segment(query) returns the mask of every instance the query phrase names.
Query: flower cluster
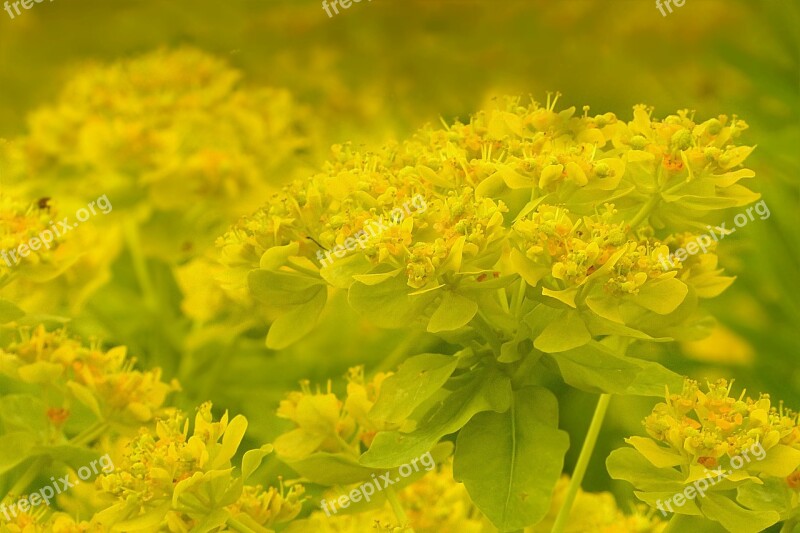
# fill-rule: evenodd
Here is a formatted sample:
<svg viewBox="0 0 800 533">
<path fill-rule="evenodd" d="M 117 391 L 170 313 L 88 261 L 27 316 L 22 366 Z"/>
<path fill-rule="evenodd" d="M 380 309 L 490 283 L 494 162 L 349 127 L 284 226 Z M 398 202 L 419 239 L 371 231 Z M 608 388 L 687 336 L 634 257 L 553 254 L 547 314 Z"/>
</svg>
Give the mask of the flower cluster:
<svg viewBox="0 0 800 533">
<path fill-rule="evenodd" d="M 691 459 L 692 463 L 699 463 L 707 467 L 716 466 L 723 457 L 731 458 L 759 443 L 768 451 L 777 445 L 793 446 L 800 451 L 800 427 L 797 414 L 783 407 L 772 405 L 769 395 L 762 395 L 756 400 L 745 398 L 744 390 L 739 398 L 730 397 L 730 392 L 733 384 L 723 380 L 707 384 L 707 391 L 702 391 L 697 381 L 687 380 L 681 393 L 668 394 L 666 403 L 659 403 L 645 420 L 645 427 L 652 438 L 664 443 L 677 452 Z"/>
<path fill-rule="evenodd" d="M 452 471 L 452 461 L 446 461 L 420 479 L 398 491 L 397 496 L 406 512 L 408 520 L 408 524 L 400 524 L 386 502 L 382 507 L 357 514 L 346 514 L 329 517 L 323 511 L 315 511 L 307 519 L 293 523 L 287 531 L 291 533 L 299 533 L 303 531 L 318 531 L 324 533 L 354 533 L 374 529 L 398 533 L 412 531 L 463 531 L 469 533 L 480 533 L 486 526 L 485 520 L 471 501 L 463 485 L 454 481 Z"/>
<path fill-rule="evenodd" d="M 757 531 L 795 515 L 800 505 L 800 418 L 780 402 L 776 407 L 768 395 L 762 395 L 755 399 L 745 396 L 745 390 L 737 397 L 731 395 L 732 384 L 724 380 L 708 383 L 704 389 L 695 381 L 687 379 L 680 394 L 667 392 L 665 402 L 657 404 L 643 422 L 649 438 L 634 436 L 625 440 L 633 447 L 615 450 L 606 462 L 612 477 L 629 481 L 638 489 L 637 497 L 663 512 L 666 500 L 670 512 L 700 516 L 721 523 L 730 531 Z M 686 494 L 691 490 L 696 497 Z"/>
<path fill-rule="evenodd" d="M 279 457 L 288 461 L 304 459 L 317 452 L 359 454 L 361 445 L 368 448 L 377 432 L 395 428 L 393 424 L 377 422 L 369 418 L 369 411 L 376 402 L 382 381 L 392 374 L 378 373 L 370 381 L 365 380 L 363 367 L 354 367 L 349 370 L 346 397 L 343 403 L 331 390 L 333 385 L 329 381 L 326 392 L 312 392 L 307 381 L 301 382 L 302 390 L 289 393 L 286 399 L 281 402 L 277 413 L 279 417 L 292 421 L 297 427 L 279 436 L 274 442 L 275 450 Z"/>
<path fill-rule="evenodd" d="M 215 235 L 233 219 L 256 208 L 272 186 L 293 175 L 291 159 L 308 149 L 309 114 L 295 102 L 288 90 L 273 88 L 246 88 L 240 83 L 241 73 L 219 59 L 192 48 L 162 50 L 107 65 L 90 65 L 66 83 L 57 102 L 31 114 L 29 134 L 10 142 L 5 154 L 12 179 L 35 195 L 70 196 L 86 201 L 97 196 L 99 190 L 111 196 L 119 209 L 134 209 L 133 216 L 154 231 L 169 226 L 169 231 L 157 231 L 167 241 L 155 249 L 175 256 L 196 239 L 198 229 Z"/>
<path fill-rule="evenodd" d="M 25 256 L 19 255 L 12 257 L 7 254 L 11 251 L 16 251 L 20 245 L 27 245 L 33 237 L 37 237 L 51 226 L 56 214 L 49 198 L 43 198 L 36 202 L 25 202 L 13 196 L 3 193 L 0 197 L 0 251 L 3 255 L 0 259 L 0 284 L 17 268 L 29 270 L 39 265 L 53 264 L 60 245 L 64 239 L 53 236 L 52 242 L 47 246 L 40 245 L 37 250 L 29 249 Z"/>
<path fill-rule="evenodd" d="M 56 513 L 48 517 L 41 514 L 19 513 L 9 521 L 0 526 L 0 531 L 7 533 L 106 533 L 111 531 L 100 525 L 90 523 L 86 521 L 77 520 L 67 513 Z"/>
<path fill-rule="evenodd" d="M 612 294 L 638 294 L 639 289 L 647 280 L 670 277 L 659 267 L 658 258 L 669 249 L 655 241 L 643 240 L 637 241 L 629 240 L 628 228 L 621 222 L 612 222 L 616 211 L 613 205 L 606 204 L 603 212 L 594 216 L 578 217 L 574 223 L 566 209 L 545 205 L 539 206 L 535 212 L 515 223 L 514 230 L 521 238 L 520 249 L 533 264 L 533 268 L 525 270 L 531 274 L 549 275 L 554 289 L 564 289 L 578 287 L 604 273 L 605 288 Z M 539 280 L 529 277 L 535 286 Z"/>
<path fill-rule="evenodd" d="M 358 151 L 351 145 L 335 146 L 332 160 L 314 177 L 288 185 L 255 214 L 243 219 L 218 241 L 222 263 L 228 267 L 223 286 L 240 299 L 249 292 L 261 303 L 276 299 L 255 287 L 248 279 L 254 270 L 273 272 L 296 288 L 305 287 L 318 298 L 305 298 L 306 307 L 296 313 L 314 317 L 320 313 L 320 282 L 351 291 L 350 301 L 357 309 L 363 300 L 351 293 L 384 295 L 401 290 L 421 303 L 412 313 L 431 319 L 448 290 L 475 302 L 475 293 L 467 294 L 467 287 L 507 287 L 517 275 L 542 293 L 575 307 L 586 301 L 592 312 L 604 319 L 638 329 L 641 316 L 618 309 L 626 302 L 659 314 L 672 314 L 685 299 L 691 287 L 699 297 L 715 297 L 733 281 L 722 276 L 714 254 L 705 254 L 682 270 L 680 263 L 665 271 L 660 261 L 683 233 L 701 228 L 713 211 L 749 203 L 758 197 L 736 182 L 755 174 L 740 166 L 753 149 L 735 142 L 748 124 L 734 117 L 721 116 L 697 123 L 686 109 L 658 121 L 644 105 L 635 106 L 631 122 L 620 121 L 613 113 L 575 115 L 575 108 L 556 111 L 557 95 L 545 104 L 522 105 L 515 97 L 501 101 L 497 109 L 480 111 L 465 123 L 423 128 L 403 144 L 390 144 L 377 151 Z M 370 239 L 352 256 L 319 269 L 311 258 L 363 230 L 366 223 L 417 195 L 424 196 L 428 208 Z M 506 279 L 493 285 L 481 283 L 489 277 Z M 461 327 L 472 316 L 453 321 Z M 403 275 L 405 287 L 396 282 Z"/>
<path fill-rule="evenodd" d="M 177 410 L 168 418 L 157 421 L 155 431 L 143 427 L 138 437 L 132 440 L 114 472 L 101 478 L 100 483 L 104 491 L 116 497 L 118 502 L 97 514 L 92 522 L 108 526 L 119 525 L 136 518 L 154 524 L 152 531 L 161 531 L 159 524 L 173 532 L 187 532 L 204 521 L 213 520 L 220 526 L 227 522 L 250 528 L 263 528 L 293 520 L 301 510 L 303 490 L 302 485 L 294 485 L 288 490 L 242 485 L 268 452 L 270 447 L 246 452 L 241 479 L 232 475 L 231 461 L 243 438 L 247 423 L 244 417 L 238 416 L 229 421 L 227 411 L 217 422 L 212 418 L 210 402 L 198 408 L 191 434 L 187 417 Z"/>
<path fill-rule="evenodd" d="M 126 347 L 120 346 L 105 351 L 96 340 L 87 347 L 64 330 L 48 331 L 41 324 L 32 331 L 21 331 L 21 339 L 0 350 L 0 372 L 33 390 L 42 391 L 36 393 L 46 404 L 47 416 L 53 429 L 59 432 L 72 426 L 70 419 L 74 411 L 87 410 L 101 423 L 126 431 L 152 419 L 160 411 L 168 393 L 178 389 L 177 382 L 163 383 L 160 369 L 141 371 L 133 369 L 135 360 L 128 357 Z"/>
</svg>

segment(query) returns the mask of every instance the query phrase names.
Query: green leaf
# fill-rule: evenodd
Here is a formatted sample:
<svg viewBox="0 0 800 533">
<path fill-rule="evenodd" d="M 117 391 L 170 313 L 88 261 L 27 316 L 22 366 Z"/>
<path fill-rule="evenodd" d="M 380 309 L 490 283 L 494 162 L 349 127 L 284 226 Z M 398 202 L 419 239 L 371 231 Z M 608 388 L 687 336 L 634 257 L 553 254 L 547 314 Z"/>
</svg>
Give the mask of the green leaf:
<svg viewBox="0 0 800 533">
<path fill-rule="evenodd" d="M 558 318 L 548 324 L 539 336 L 534 340 L 534 347 L 542 352 L 549 353 L 562 352 L 583 346 L 591 341 L 591 336 L 579 314 L 575 311 L 569 310 L 563 310 Z"/>
<path fill-rule="evenodd" d="M 597 315 L 610 321 L 620 324 L 625 324 L 620 314 L 619 308 L 619 304 L 616 298 L 609 298 L 607 295 L 601 294 L 600 295 L 592 296 L 586 298 L 585 302 L 589 309 Z"/>
<path fill-rule="evenodd" d="M 30 450 L 36 445 L 36 436 L 28 432 L 18 431 L 0 435 L 0 475 L 5 473 L 12 469 L 30 457 Z"/>
<path fill-rule="evenodd" d="M 432 333 L 456 330 L 468 324 L 478 311 L 478 304 L 473 300 L 460 295 L 451 291 L 446 291 L 439 306 L 433 314 L 428 325 L 427 330 Z"/>
<path fill-rule="evenodd" d="M 664 315 L 671 313 L 682 303 L 688 292 L 688 286 L 679 280 L 674 278 L 660 279 L 654 280 L 642 286 L 638 295 L 630 297 L 635 303 L 651 311 Z"/>
<path fill-rule="evenodd" d="M 562 471 L 565 453 L 569 446 L 569 436 L 558 428 L 558 407 L 556 397 L 546 389 L 539 387 L 526 387 L 515 392 L 511 408 L 504 413 L 485 412 L 477 414 L 458 434 L 454 464 L 454 477 L 465 485 L 474 503 L 500 531 L 519 530 L 540 521 L 549 511 L 553 491 Z"/>
<path fill-rule="evenodd" d="M 639 499 L 654 508 L 659 510 L 663 516 L 667 516 L 667 513 L 674 512 L 680 515 L 701 517 L 703 516 L 697 504 L 695 499 L 688 499 L 684 498 L 682 505 L 678 506 L 672 499 L 679 493 L 674 491 L 664 492 L 648 492 L 634 491 L 634 495 Z"/>
<path fill-rule="evenodd" d="M 266 250 L 260 259 L 260 268 L 264 270 L 276 270 L 281 266 L 285 265 L 289 258 L 298 254 L 299 250 L 299 243 L 294 242 L 283 246 L 275 246 Z"/>
<path fill-rule="evenodd" d="M 777 478 L 767 477 L 763 479 L 763 484 L 753 483 L 747 483 L 737 488 L 737 502 L 750 509 L 760 511 L 774 511 L 782 514 L 789 515 L 788 511 L 793 508 L 794 492 L 782 478 Z M 783 520 L 789 516 L 782 516 Z"/>
<path fill-rule="evenodd" d="M 126 532 L 149 531 L 156 529 L 163 521 L 166 514 L 170 511 L 171 505 L 170 501 L 165 502 L 158 507 L 151 509 L 144 514 L 138 515 L 139 507 L 136 503 L 129 500 L 124 502 L 110 506 L 98 512 L 93 519 L 99 523 L 113 527 L 112 531 L 117 532 Z M 129 516 L 133 518 L 125 520 Z"/>
<path fill-rule="evenodd" d="M 26 315 L 24 311 L 23 311 L 14 304 L 8 300 L 0 299 L 0 324 L 4 324 L 18 319 Z"/>
<path fill-rule="evenodd" d="M 427 166 L 420 164 L 415 167 L 421 178 L 431 183 L 431 184 L 449 189 L 455 188 L 455 184 L 445 178 Z"/>
<path fill-rule="evenodd" d="M 11 394 L 0 397 L 0 419 L 6 432 L 20 430 L 45 436 L 50 426 L 46 415 L 47 407 L 41 398 L 27 394 Z"/>
<path fill-rule="evenodd" d="M 682 390 L 685 377 L 676 373 L 655 362 L 641 360 L 634 358 L 626 358 L 626 360 L 640 367 L 641 370 L 633 381 L 625 390 L 624 394 L 629 395 L 649 396 L 663 398 L 666 392 L 667 386 L 670 391 Z"/>
<path fill-rule="evenodd" d="M 357 281 L 369 286 L 376 285 L 383 282 L 387 280 L 395 277 L 403 271 L 399 269 L 398 269 L 387 272 L 381 273 L 375 273 L 358 275 L 354 275 L 353 278 Z"/>
<path fill-rule="evenodd" d="M 213 509 L 199 521 L 192 525 L 192 533 L 209 533 L 213 531 L 220 531 L 220 527 L 224 526 L 231 517 L 231 513 L 225 509 Z"/>
<path fill-rule="evenodd" d="M 248 424 L 247 419 L 241 415 L 236 415 L 228 424 L 222 439 L 222 443 L 216 450 L 216 455 L 211 458 L 210 469 L 217 469 L 228 468 L 230 460 L 236 453 L 241 442 L 244 437 Z"/>
<path fill-rule="evenodd" d="M 370 478 L 371 473 L 383 473 L 383 470 L 373 469 L 358 463 L 351 455 L 341 453 L 335 454 L 323 452 L 318 452 L 301 459 L 294 460 L 281 457 L 281 460 L 302 476 L 315 483 L 327 486 L 352 484 L 361 482 Z"/>
<path fill-rule="evenodd" d="M 310 300 L 294 308 L 277 318 L 271 325 L 266 338 L 266 344 L 269 349 L 279 350 L 285 348 L 304 337 L 316 326 L 318 319 L 324 308 L 327 301 L 327 289 L 324 285 L 312 288 L 316 292 Z"/>
<path fill-rule="evenodd" d="M 626 394 L 629 388 L 642 370 L 642 367 L 633 360 L 615 354 L 604 346 L 596 342 L 592 342 L 582 347 L 550 355 L 557 365 L 565 382 L 574 387 L 590 392 L 599 393 Z"/>
<path fill-rule="evenodd" d="M 408 359 L 401 365 L 396 373 L 387 378 L 381 385 L 380 395 L 369 413 L 370 418 L 379 421 L 397 423 L 402 422 L 423 402 L 443 386 L 455 369 L 458 362 L 457 357 L 437 354 L 421 354 Z"/>
<path fill-rule="evenodd" d="M 755 460 L 749 465 L 748 470 L 755 472 L 763 473 L 769 476 L 785 478 L 794 472 L 800 465 L 800 450 L 781 444 L 777 444 L 768 450 L 766 457 L 760 460 Z"/>
<path fill-rule="evenodd" d="M 435 299 L 436 295 L 431 293 L 412 296 L 408 294 L 409 290 L 405 276 L 400 275 L 374 285 L 368 285 L 356 282 L 350 287 L 347 298 L 354 309 L 371 320 L 379 326 L 389 328 L 407 327 L 421 316 L 428 305 Z"/>
<path fill-rule="evenodd" d="M 242 460 L 242 479 L 245 483 L 249 477 L 256 471 L 261 464 L 263 458 L 273 451 L 272 445 L 266 444 L 257 449 L 246 451 Z"/>
<path fill-rule="evenodd" d="M 35 446 L 30 449 L 29 455 L 40 455 L 47 456 L 74 469 L 78 469 L 82 466 L 90 464 L 91 460 L 96 460 L 101 454 L 97 451 L 85 447 L 68 444 L 62 444 L 58 445 Z"/>
<path fill-rule="evenodd" d="M 684 491 L 683 477 L 681 473 L 672 468 L 660 468 L 656 467 L 635 449 L 626 447 L 612 451 L 606 461 L 606 466 L 611 478 L 628 481 L 638 489 L 646 491 L 668 492 L 673 494 Z"/>
<path fill-rule="evenodd" d="M 340 258 L 332 257 L 333 261 L 320 269 L 320 276 L 332 286 L 341 289 L 348 289 L 352 284 L 354 279 L 358 279 L 363 276 L 368 278 L 372 274 L 367 274 L 376 268 L 363 254 L 355 254 Z M 386 274 L 374 274 L 374 276 L 382 276 L 391 277 L 393 273 Z"/>
<path fill-rule="evenodd" d="M 575 299 L 578 293 L 578 287 L 575 287 L 564 290 L 552 290 L 545 287 L 542 290 L 542 294 L 560 301 L 570 307 L 575 308 L 576 306 Z"/>
<path fill-rule="evenodd" d="M 634 436 L 624 440 L 630 444 L 654 465 L 659 468 L 672 467 L 680 465 L 686 462 L 685 458 L 671 449 L 665 447 L 659 446 L 656 442 L 649 438 Z"/>
<path fill-rule="evenodd" d="M 729 531 L 733 533 L 759 533 L 780 520 L 779 514 L 773 511 L 752 511 L 744 508 L 727 498 L 710 492 L 706 497 L 699 500 L 700 507 L 705 516 L 720 523 Z"/>
<path fill-rule="evenodd" d="M 103 417 L 100 406 L 96 398 L 89 388 L 74 381 L 69 381 L 66 385 L 74 397 L 100 419 L 104 418 Z"/>
<path fill-rule="evenodd" d="M 283 272 L 277 272 L 265 270 L 253 270 L 248 275 L 248 285 L 251 293 L 256 300 L 264 304 L 274 307 L 303 304 L 313 299 L 319 292 L 320 286 L 325 284 L 322 280 L 316 280 L 305 276 Z"/>
<path fill-rule="evenodd" d="M 466 377 L 463 384 L 431 408 L 419 422 L 416 429 L 408 434 L 395 431 L 381 432 L 377 434 L 370 448 L 359 460 L 362 465 L 378 468 L 390 468 L 404 464 L 428 451 L 444 436 L 458 431 L 476 414 L 483 411 L 493 411 L 502 412 L 508 409 L 511 401 L 511 386 L 509 378 L 495 368 L 473 369 Z"/>
</svg>

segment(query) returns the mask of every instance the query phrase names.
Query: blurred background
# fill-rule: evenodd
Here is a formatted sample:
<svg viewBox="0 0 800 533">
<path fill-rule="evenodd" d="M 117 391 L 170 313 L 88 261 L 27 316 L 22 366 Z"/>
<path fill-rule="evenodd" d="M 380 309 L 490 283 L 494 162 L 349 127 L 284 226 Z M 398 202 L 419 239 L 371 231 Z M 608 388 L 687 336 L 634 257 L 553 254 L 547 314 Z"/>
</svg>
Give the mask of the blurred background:
<svg viewBox="0 0 800 533">
<path fill-rule="evenodd" d="M 333 144 L 349 141 L 370 146 L 405 137 L 424 124 L 465 118 L 502 94 L 546 99 L 546 91 L 560 91 L 562 107 L 590 105 L 594 114 L 609 111 L 628 121 L 637 102 L 654 106 L 657 117 L 688 107 L 701 121 L 721 113 L 738 116 L 751 125 L 741 143 L 759 146 L 747 163 L 758 175 L 748 186 L 761 193 L 772 216 L 752 222 L 720 244 L 721 263 L 738 281 L 709 306 L 719 323 L 710 339 L 679 345 L 635 346 L 635 352 L 699 380 L 735 377 L 734 391 L 763 392 L 800 409 L 800 269 L 798 184 L 800 176 L 800 8 L 791 0 L 688 0 L 664 17 L 651 0 L 449 0 L 376 0 L 355 4 L 330 18 L 317 0 L 135 1 L 59 0 L 37 4 L 13 18 L 0 11 L 0 139 L 34 136 L 42 125 L 31 117 L 57 102 L 68 115 L 70 96 L 63 88 L 84 71 L 158 51 L 190 48 L 211 55 L 239 76 L 239 87 L 278 90 L 269 99 L 290 98 L 275 114 L 292 114 L 285 131 L 259 147 L 267 152 L 278 150 L 287 137 L 300 138 L 266 176 L 272 188 L 323 164 Z M 404 335 L 376 330 L 341 305 L 309 338 L 279 353 L 264 348 L 264 329 L 249 323 L 241 328 L 242 336 L 218 334 L 237 318 L 217 324 L 198 316 L 210 301 L 196 296 L 207 288 L 186 283 L 186 269 L 196 267 L 183 256 L 159 254 L 160 233 L 171 231 L 168 222 L 150 221 L 121 251 L 109 255 L 109 264 L 89 293 L 67 303 L 76 315 L 72 328 L 114 344 L 127 344 L 143 366 L 162 366 L 167 378 L 178 377 L 186 393 L 179 402 L 189 407 L 210 396 L 217 406 L 245 414 L 251 421 L 250 439 L 267 441 L 286 427 L 273 416 L 278 401 L 304 377 L 318 384 L 343 376 L 350 365 L 363 363 L 372 371 Z M 654 404 L 649 400 L 615 400 L 598 445 L 597 458 L 622 445 L 622 437 L 642 432 L 641 420 Z M 567 389 L 560 391 L 562 425 L 577 443 L 582 441 L 596 397 Z M 610 485 L 602 460 L 592 462 L 584 487 L 588 490 L 613 489 L 621 501 L 633 499 L 628 487 Z M 42 313 L 59 314 L 51 294 L 30 305 Z M 210 195 L 202 209 L 229 212 L 224 200 Z M 0 185 L 25 178 L 6 168 L 0 168 Z M 421 352 L 437 340 L 420 338 L 412 351 Z M 579 449 L 569 450 L 566 467 L 571 470 Z M 735 210 L 719 218 L 731 222 Z M 88 200 L 104 192 L 94 188 Z"/>
</svg>

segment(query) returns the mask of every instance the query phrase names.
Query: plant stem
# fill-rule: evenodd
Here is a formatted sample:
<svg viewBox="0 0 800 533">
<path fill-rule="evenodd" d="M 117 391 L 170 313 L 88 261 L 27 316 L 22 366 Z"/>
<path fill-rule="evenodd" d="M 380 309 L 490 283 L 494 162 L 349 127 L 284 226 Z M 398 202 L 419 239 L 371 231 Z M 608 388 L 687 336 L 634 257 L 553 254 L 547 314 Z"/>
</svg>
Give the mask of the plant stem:
<svg viewBox="0 0 800 533">
<path fill-rule="evenodd" d="M 797 520 L 795 519 L 791 519 L 784 522 L 780 530 L 780 533 L 791 533 L 796 525 L 797 525 Z"/>
<path fill-rule="evenodd" d="M 480 310 L 479 310 L 473 319 L 470 324 L 475 328 L 475 330 L 483 336 L 496 356 L 499 356 L 501 351 L 501 342 L 488 322 L 483 315 Z"/>
<path fill-rule="evenodd" d="M 409 533 L 414 533 L 414 529 L 410 527 L 408 518 L 395 492 L 392 488 L 386 488 L 385 492 L 386 496 L 401 527 L 406 528 L 405 530 Z"/>
<path fill-rule="evenodd" d="M 97 422 L 74 437 L 69 442 L 71 445 L 82 446 L 89 444 L 94 439 L 101 435 L 108 427 L 108 423 L 104 421 L 97 421 Z"/>
<path fill-rule="evenodd" d="M 227 524 L 232 529 L 241 533 L 257 533 L 253 529 L 242 523 L 236 519 L 231 517 L 227 520 Z"/>
<path fill-rule="evenodd" d="M 562 533 L 565 527 L 573 504 L 579 490 L 593 452 L 611 397 L 609 394 L 601 394 L 599 399 L 576 465 L 571 477 L 567 493 L 552 529 L 552 533 Z"/>
<path fill-rule="evenodd" d="M 681 533 L 691 530 L 690 523 L 691 519 L 688 515 L 674 514 L 667 525 L 667 527 L 661 533 Z"/>
<path fill-rule="evenodd" d="M 22 493 L 36 477 L 44 466 L 50 463 L 50 458 L 45 456 L 40 456 L 32 462 L 30 466 L 26 470 L 17 480 L 13 486 L 8 490 L 2 501 L 4 502 L 9 499 L 13 499 L 21 495 Z"/>
<path fill-rule="evenodd" d="M 123 223 L 123 232 L 126 243 L 129 250 L 136 278 L 144 297 L 144 302 L 149 309 L 158 310 L 158 300 L 149 275 L 146 259 L 143 253 L 138 230 L 135 220 L 129 219 Z"/>
<path fill-rule="evenodd" d="M 633 230 L 642 222 L 647 218 L 660 201 L 660 191 L 651 197 L 646 204 L 644 204 L 634 218 L 630 223 L 631 230 Z"/>
</svg>

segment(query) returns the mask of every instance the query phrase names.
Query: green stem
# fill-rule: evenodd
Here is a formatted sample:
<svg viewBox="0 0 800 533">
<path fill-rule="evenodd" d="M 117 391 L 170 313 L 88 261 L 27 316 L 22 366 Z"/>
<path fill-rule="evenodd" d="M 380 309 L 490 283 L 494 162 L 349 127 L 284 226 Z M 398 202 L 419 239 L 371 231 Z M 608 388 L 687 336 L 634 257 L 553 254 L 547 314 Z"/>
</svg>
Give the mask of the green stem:
<svg viewBox="0 0 800 533">
<path fill-rule="evenodd" d="M 520 320 L 520 314 L 527 287 L 527 282 L 520 276 L 520 283 L 516 299 L 514 303 L 514 314 L 517 319 Z"/>
<path fill-rule="evenodd" d="M 254 530 L 232 517 L 227 520 L 227 525 L 232 529 L 241 533 L 256 533 Z"/>
<path fill-rule="evenodd" d="M 687 515 L 675 514 L 670 520 L 667 526 L 661 533 L 682 533 L 686 531 L 691 531 L 691 517 Z"/>
<path fill-rule="evenodd" d="M 567 493 L 552 529 L 552 533 L 562 533 L 566 525 L 573 504 L 579 490 L 593 452 L 611 397 L 609 394 L 601 394 L 599 399 L 589 428 L 569 484 Z"/>
<path fill-rule="evenodd" d="M 144 296 L 145 303 L 149 309 L 157 310 L 158 306 L 158 300 L 150 278 L 144 254 L 143 255 L 138 229 L 134 220 L 129 219 L 124 222 L 123 227 L 124 237 L 130 253 L 136 278 Z"/>
<path fill-rule="evenodd" d="M 501 351 L 501 342 L 493 330 L 488 321 L 479 310 L 470 324 L 483 336 L 496 356 L 499 356 Z"/>
<path fill-rule="evenodd" d="M 319 279 L 320 275 L 318 271 L 314 271 L 301 266 L 295 263 L 296 262 L 289 261 L 288 266 L 296 271 L 307 275 L 315 279 Z"/>
<path fill-rule="evenodd" d="M 392 488 L 386 488 L 386 496 L 391 506 L 396 517 L 400 523 L 400 526 L 404 528 L 407 533 L 414 533 L 413 527 L 411 528 L 405 512 L 396 494 Z"/>
<path fill-rule="evenodd" d="M 41 469 L 50 463 L 50 458 L 45 456 L 41 456 L 33 461 L 23 474 L 19 477 L 15 483 L 7 492 L 2 501 L 5 503 L 21 495 L 22 493 L 35 478 L 40 473 Z"/>
<path fill-rule="evenodd" d="M 81 446 L 88 444 L 103 433 L 108 427 L 108 423 L 104 421 L 99 421 L 97 422 L 74 437 L 68 442 L 72 445 Z"/>
<path fill-rule="evenodd" d="M 6 500 L 11 496 L 17 496 L 21 494 L 36 477 L 40 473 L 41 469 L 52 462 L 50 457 L 45 456 L 41 456 L 34 461 L 23 474 L 19 477 L 15 483 L 7 492 L 2 501 Z M 108 426 L 107 422 L 99 421 L 68 441 L 70 445 L 82 446 L 90 442 L 104 432 Z"/>
<path fill-rule="evenodd" d="M 630 227 L 633 231 L 645 218 L 647 218 L 657 205 L 659 203 L 661 194 L 658 192 L 651 197 L 646 204 L 644 204 L 634 218 L 630 223 Z"/>
</svg>

